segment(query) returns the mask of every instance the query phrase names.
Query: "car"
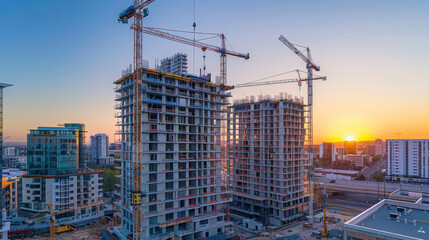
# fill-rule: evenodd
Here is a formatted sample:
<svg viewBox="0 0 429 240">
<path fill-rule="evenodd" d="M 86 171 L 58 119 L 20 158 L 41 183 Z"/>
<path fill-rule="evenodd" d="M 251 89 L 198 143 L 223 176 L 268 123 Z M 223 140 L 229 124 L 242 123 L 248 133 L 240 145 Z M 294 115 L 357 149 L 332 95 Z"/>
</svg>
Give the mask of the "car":
<svg viewBox="0 0 429 240">
<path fill-rule="evenodd" d="M 336 180 L 330 180 L 329 183 L 336 183 Z"/>
</svg>

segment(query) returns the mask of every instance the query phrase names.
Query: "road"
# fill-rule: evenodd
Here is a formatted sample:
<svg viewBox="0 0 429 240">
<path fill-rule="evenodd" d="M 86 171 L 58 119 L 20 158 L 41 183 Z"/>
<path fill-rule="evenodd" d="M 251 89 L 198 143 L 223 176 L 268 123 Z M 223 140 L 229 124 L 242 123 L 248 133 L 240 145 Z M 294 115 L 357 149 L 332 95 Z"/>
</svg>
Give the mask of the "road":
<svg viewBox="0 0 429 240">
<path fill-rule="evenodd" d="M 374 164 L 374 165 L 363 170 L 361 172 L 365 177 L 366 180 L 370 180 L 372 175 L 377 171 L 381 171 L 382 169 L 386 169 L 387 167 L 387 159 L 383 158 L 381 160 Z"/>
<path fill-rule="evenodd" d="M 349 192 L 354 193 L 358 192 L 367 194 L 378 195 L 387 195 L 394 191 L 398 189 L 409 191 L 422 192 L 424 196 L 429 196 L 429 185 L 425 184 L 417 184 L 401 183 L 379 182 L 366 181 L 348 180 L 335 180 L 335 183 L 327 182 L 327 187 L 326 185 L 328 191 Z M 318 178 L 318 181 L 322 184 L 326 181 L 322 178 Z"/>
</svg>

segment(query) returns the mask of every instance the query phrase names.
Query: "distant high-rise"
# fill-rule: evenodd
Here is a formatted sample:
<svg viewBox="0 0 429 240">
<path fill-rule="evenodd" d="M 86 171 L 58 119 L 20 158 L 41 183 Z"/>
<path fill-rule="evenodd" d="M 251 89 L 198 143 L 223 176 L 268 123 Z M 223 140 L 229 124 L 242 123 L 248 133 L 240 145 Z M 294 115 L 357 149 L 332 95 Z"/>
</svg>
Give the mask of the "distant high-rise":
<svg viewBox="0 0 429 240">
<path fill-rule="evenodd" d="M 320 155 L 321 159 L 325 160 L 329 160 L 330 162 L 334 162 L 335 160 L 335 147 L 334 143 L 330 143 L 324 142 L 324 143 L 320 145 Z"/>
<path fill-rule="evenodd" d="M 83 168 L 81 167 L 85 165 L 82 161 L 85 155 L 84 149 L 85 139 L 85 125 L 76 123 L 78 124 L 66 124 L 62 127 L 39 127 L 30 131 L 27 137 L 27 154 L 28 161 L 27 174 L 23 175 L 22 180 L 22 200 L 19 204 L 23 215 L 31 216 L 37 213 L 49 204 L 54 204 L 55 211 L 67 211 L 66 213 L 56 216 L 57 219 L 64 218 L 69 218 L 78 221 L 92 222 L 97 220 L 102 215 L 100 207 L 103 190 L 102 171 Z M 82 206 L 83 208 L 75 209 Z"/>
<path fill-rule="evenodd" d="M 357 152 L 357 142 L 355 141 L 345 141 L 344 144 L 344 153 L 345 155 L 352 154 L 356 154 Z"/>
<path fill-rule="evenodd" d="M 187 55 L 183 53 L 177 53 L 171 57 L 165 58 L 161 60 L 160 70 L 166 72 L 176 74 L 183 75 L 188 73 L 187 59 Z"/>
<path fill-rule="evenodd" d="M 400 180 L 423 181 L 427 182 L 429 177 L 429 139 L 386 139 L 387 146 L 388 158 L 388 170 L 387 168 L 388 176 L 393 180 Z"/>
<path fill-rule="evenodd" d="M 3 161 L 2 157 L 3 153 L 3 90 L 4 88 L 12 86 L 11 84 L 1 83 L 0 84 L 0 186 L 2 186 L 2 177 L 3 179 L 1 168 L 2 170 Z M 7 239 L 7 231 L 9 226 L 3 227 L 3 218 L 4 217 L 0 216 L 0 231 L 2 235 L 2 239 Z M 0 194 L 0 213 L 3 208 L 4 208 L 3 204 L 4 200 L 4 195 L 1 191 Z"/>
<path fill-rule="evenodd" d="M 109 137 L 105 134 L 96 134 L 90 137 L 90 152 L 89 156 L 90 160 L 90 165 L 94 165 L 105 166 L 113 165 L 113 157 L 109 157 Z"/>
<path fill-rule="evenodd" d="M 305 191 L 305 174 L 304 167 L 307 162 L 307 157 L 304 152 L 305 144 L 305 128 L 304 105 L 301 100 L 280 97 L 275 100 L 267 97 L 256 101 L 236 101 L 230 108 L 228 119 L 230 128 L 227 134 L 231 144 L 229 153 L 230 159 L 233 163 L 232 185 L 233 195 L 233 202 L 231 208 L 231 218 L 255 218 L 265 225 L 271 225 L 280 226 L 300 218 L 308 208 L 308 200 L 309 196 Z"/>
</svg>

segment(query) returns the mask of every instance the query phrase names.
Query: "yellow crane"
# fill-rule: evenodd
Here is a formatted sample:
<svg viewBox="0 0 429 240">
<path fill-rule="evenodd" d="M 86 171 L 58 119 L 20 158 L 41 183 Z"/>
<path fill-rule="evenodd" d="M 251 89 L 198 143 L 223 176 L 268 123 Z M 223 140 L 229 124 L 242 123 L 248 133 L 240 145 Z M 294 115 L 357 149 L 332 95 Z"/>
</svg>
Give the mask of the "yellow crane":
<svg viewBox="0 0 429 240">
<path fill-rule="evenodd" d="M 42 210 L 32 217 L 26 220 L 27 224 L 33 222 L 47 218 L 50 218 L 49 222 L 50 230 L 50 240 L 55 240 L 55 235 L 56 233 L 60 233 L 77 229 L 77 226 L 71 224 L 63 226 L 56 226 L 56 221 L 55 216 L 61 214 L 69 212 L 83 208 L 99 205 L 103 203 L 102 201 L 99 201 L 94 203 L 86 205 L 57 212 L 55 212 L 55 210 L 54 206 L 57 206 L 69 204 L 70 203 L 66 203 L 50 204 L 48 205 Z M 44 216 L 38 217 L 40 214 L 45 213 L 46 210 L 50 211 L 50 214 Z"/>
<path fill-rule="evenodd" d="M 134 104 L 133 111 L 133 123 L 132 146 L 133 155 L 132 153 L 133 172 L 132 176 L 133 180 L 132 198 L 133 216 L 133 239 L 141 239 L 142 229 L 142 202 L 143 194 L 141 184 L 142 164 L 141 156 L 142 158 L 141 125 L 142 119 L 141 115 L 142 109 L 142 98 L 141 93 L 143 73 L 142 64 L 143 59 L 142 52 L 142 38 L 143 18 L 148 15 L 148 11 L 145 7 L 155 0 L 149 0 L 145 1 L 141 0 L 135 0 L 133 5 L 130 6 L 119 15 L 118 22 L 128 23 L 128 19 L 134 17 L 134 22 L 131 27 L 134 31 L 134 61 L 133 84 L 133 100 Z M 127 155 L 124 155 L 124 160 L 130 160 Z"/>
</svg>

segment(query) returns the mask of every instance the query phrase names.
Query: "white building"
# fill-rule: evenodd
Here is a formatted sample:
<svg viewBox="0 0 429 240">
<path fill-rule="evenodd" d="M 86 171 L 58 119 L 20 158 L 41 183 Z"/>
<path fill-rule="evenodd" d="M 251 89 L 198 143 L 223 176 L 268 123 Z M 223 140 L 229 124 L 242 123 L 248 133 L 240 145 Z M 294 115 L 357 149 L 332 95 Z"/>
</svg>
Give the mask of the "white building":
<svg viewBox="0 0 429 240">
<path fill-rule="evenodd" d="M 353 154 L 349 154 L 344 156 L 344 159 L 351 160 L 353 163 L 355 167 L 363 168 L 366 164 L 372 162 L 372 157 L 368 155 L 361 155 Z"/>
<path fill-rule="evenodd" d="M 22 200 L 20 210 L 20 214 L 26 217 L 30 217 L 50 204 L 54 204 L 55 212 L 71 209 L 76 209 L 60 216 L 56 216 L 57 219 L 66 218 L 73 218 L 76 220 L 86 217 L 98 215 L 101 209 L 100 206 L 102 202 L 103 190 L 103 179 L 102 175 L 103 171 L 97 170 L 86 169 L 73 174 L 49 176 L 27 175 L 22 176 Z"/>
<path fill-rule="evenodd" d="M 165 72 L 182 75 L 187 74 L 188 70 L 187 69 L 187 55 L 183 53 L 177 53 L 171 57 L 162 59 L 161 62 L 160 70 Z"/>
<path fill-rule="evenodd" d="M 388 160 L 388 175 L 394 180 L 427 181 L 428 181 L 429 175 L 428 159 L 429 157 L 429 139 L 389 139 L 391 140 L 386 140 L 387 144 Z"/>
</svg>

